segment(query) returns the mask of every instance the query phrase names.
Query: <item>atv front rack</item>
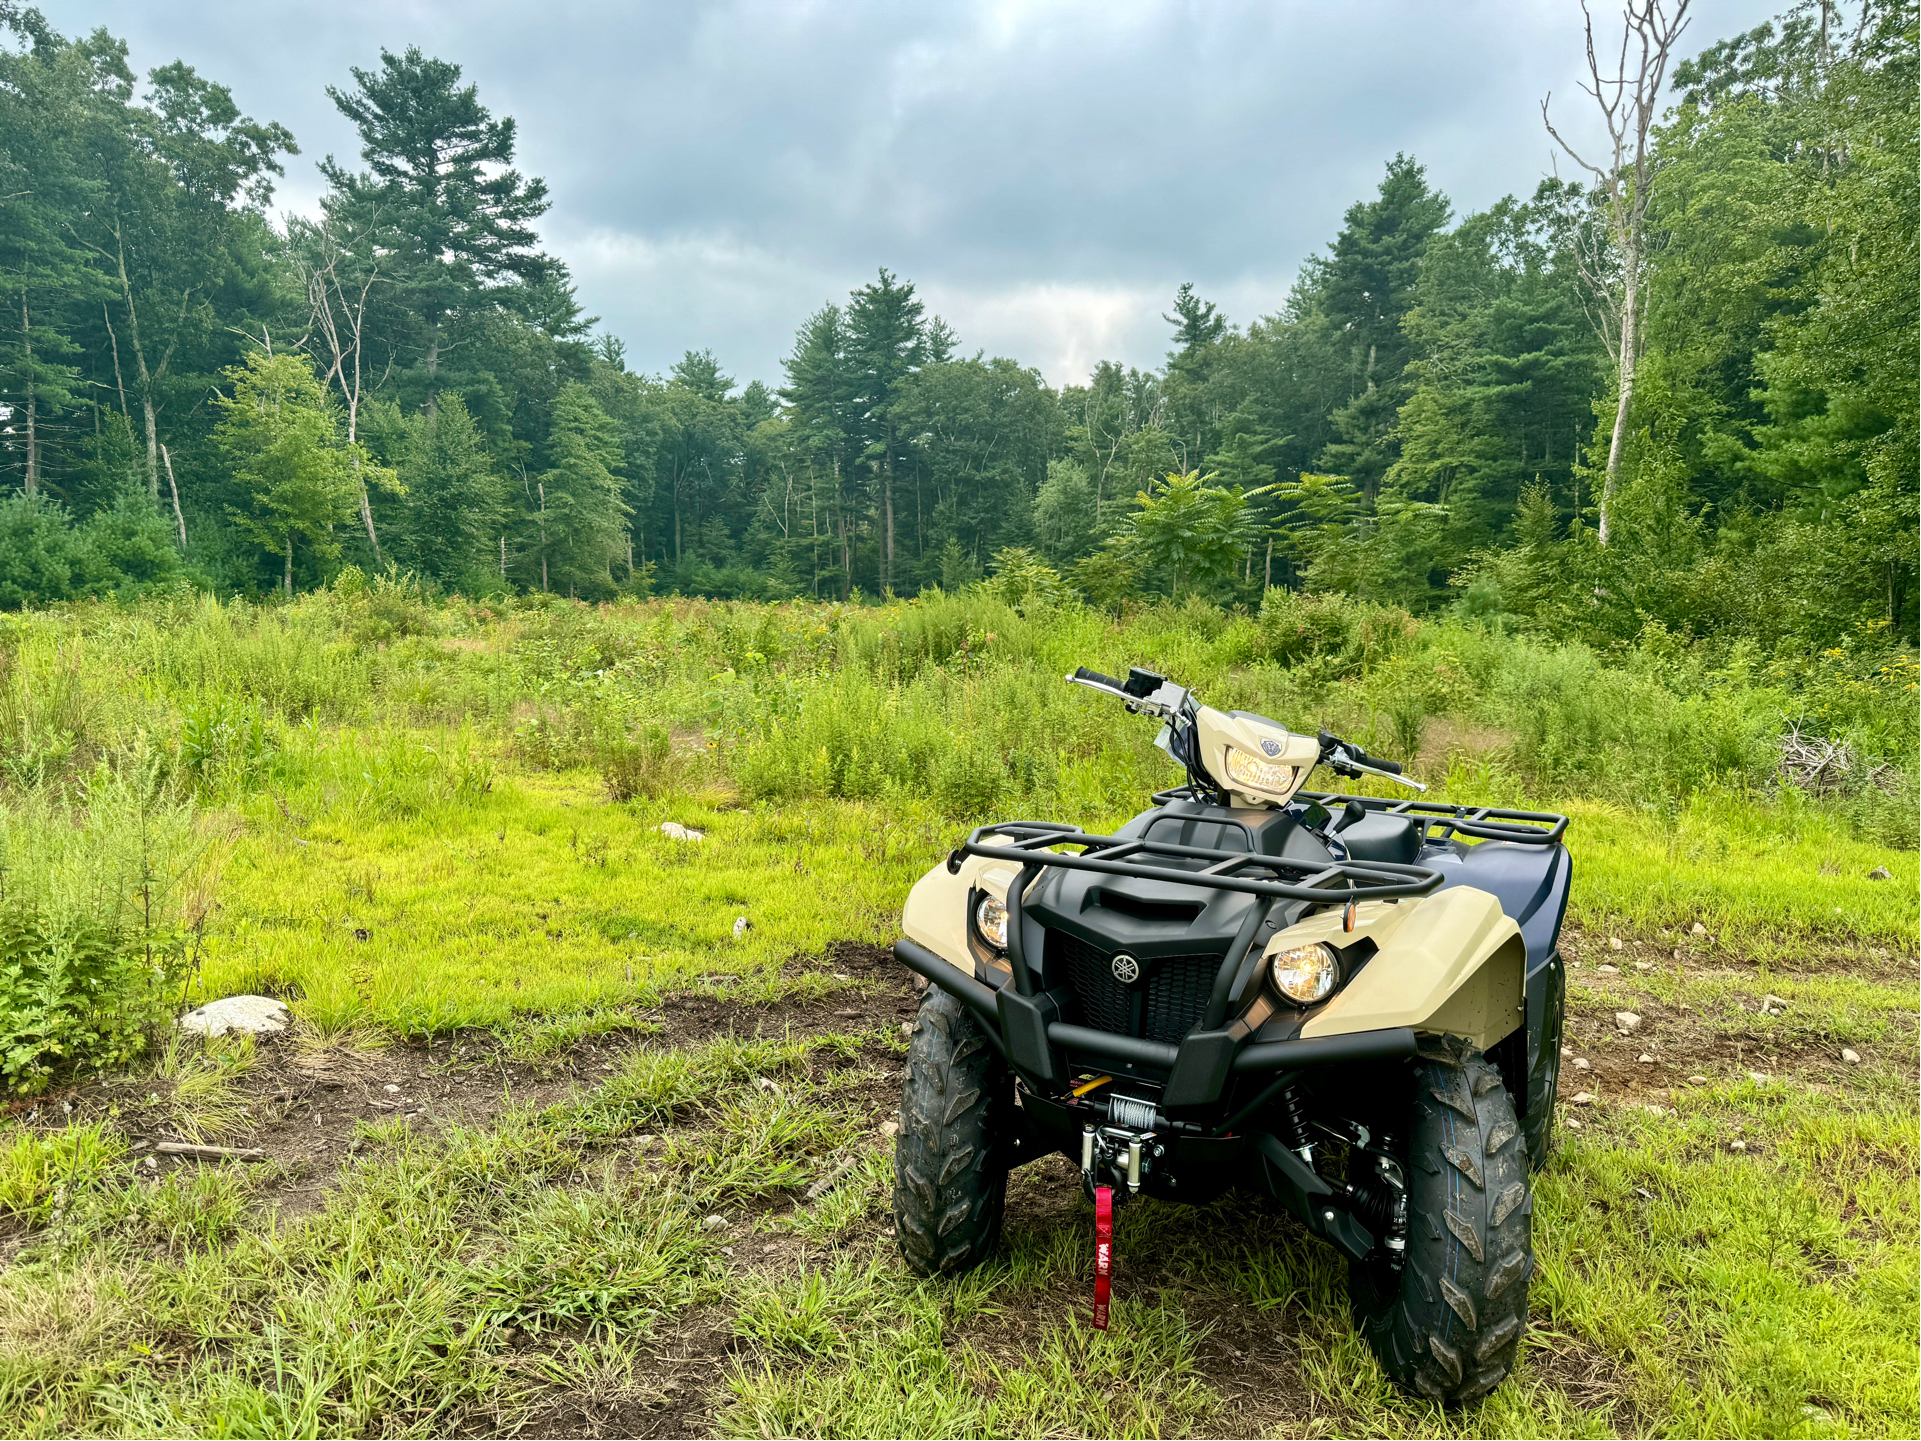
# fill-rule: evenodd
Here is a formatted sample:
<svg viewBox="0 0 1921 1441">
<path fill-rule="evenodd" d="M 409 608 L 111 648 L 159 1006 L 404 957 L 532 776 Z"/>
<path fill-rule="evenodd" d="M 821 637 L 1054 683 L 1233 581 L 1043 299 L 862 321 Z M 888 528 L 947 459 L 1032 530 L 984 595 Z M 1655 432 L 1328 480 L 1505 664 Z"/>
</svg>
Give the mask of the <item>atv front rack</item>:
<svg viewBox="0 0 1921 1441">
<path fill-rule="evenodd" d="M 1012 862 L 1022 868 L 1019 880 L 1008 887 L 1008 958 L 1013 995 L 994 998 L 1004 1028 L 1010 1019 L 1008 1004 L 1032 1006 L 1037 989 L 1025 945 L 1021 915 L 1024 893 L 1043 868 L 1051 867 L 1243 893 L 1260 898 L 1219 966 L 1201 1026 L 1212 1034 L 1225 1022 L 1231 995 L 1252 951 L 1261 924 L 1279 903 L 1295 902 L 1317 907 L 1427 895 L 1443 884 L 1444 874 L 1433 868 L 1387 862 L 1315 861 L 1090 833 L 1063 823 L 1009 822 L 975 829 L 947 859 L 949 873 L 957 873 L 965 857 L 976 856 Z M 1014 1040 L 1010 1058 L 1036 1066 L 1048 1052 L 1049 1039 L 1145 1064 L 1172 1065 L 1178 1048 L 1157 1042 L 1088 1030 L 1044 1017 L 1035 1009 L 1031 1045 Z M 1194 870 L 1177 863 L 1203 862 Z M 1076 854 L 1055 847 L 1076 847 Z"/>
<path fill-rule="evenodd" d="M 1049 866 L 1224 890 L 1318 905 L 1427 895 L 1445 879 L 1440 871 L 1428 867 L 1376 861 L 1306 861 L 1242 850 L 1215 849 L 1124 837 L 1093 835 L 1064 823 L 1010 822 L 975 829 L 947 859 L 949 873 L 957 873 L 965 856 L 980 856 L 1009 861 L 1027 867 Z M 1203 868 L 1190 870 L 1164 861 L 1207 861 Z M 1067 854 L 1050 848 L 1065 845 L 1081 847 L 1081 854 Z M 1008 837 L 1011 844 L 989 844 L 985 837 Z M 1246 872 L 1267 871 L 1276 879 L 1261 879 Z M 1141 857 L 1162 858 L 1162 864 Z"/>
</svg>

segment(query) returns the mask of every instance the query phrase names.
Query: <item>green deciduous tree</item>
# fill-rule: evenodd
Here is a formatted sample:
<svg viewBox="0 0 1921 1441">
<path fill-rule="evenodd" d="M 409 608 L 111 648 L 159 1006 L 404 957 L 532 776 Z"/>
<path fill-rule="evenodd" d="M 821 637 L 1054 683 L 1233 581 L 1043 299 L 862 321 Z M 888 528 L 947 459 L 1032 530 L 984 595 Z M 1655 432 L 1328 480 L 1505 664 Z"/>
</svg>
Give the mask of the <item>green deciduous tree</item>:
<svg viewBox="0 0 1921 1441">
<path fill-rule="evenodd" d="M 354 515 L 357 499 L 355 462 L 370 468 L 370 458 L 352 453 L 341 433 L 336 409 L 304 357 L 286 353 L 271 357 L 259 352 L 225 374 L 234 387 L 233 396 L 217 398 L 222 416 L 214 436 L 251 504 L 231 512 L 235 525 L 283 563 L 283 586 L 290 597 L 293 591 L 296 542 L 318 559 L 331 559 L 340 553 L 334 527 Z"/>
</svg>

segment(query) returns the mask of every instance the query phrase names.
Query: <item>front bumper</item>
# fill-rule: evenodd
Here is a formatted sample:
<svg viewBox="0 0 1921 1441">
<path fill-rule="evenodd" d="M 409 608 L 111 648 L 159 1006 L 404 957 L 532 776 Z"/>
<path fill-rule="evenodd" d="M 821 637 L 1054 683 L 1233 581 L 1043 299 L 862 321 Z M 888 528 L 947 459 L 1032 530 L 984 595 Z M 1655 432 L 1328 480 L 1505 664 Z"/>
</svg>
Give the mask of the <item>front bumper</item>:
<svg viewBox="0 0 1921 1441">
<path fill-rule="evenodd" d="M 1228 1029 L 1192 1031 L 1177 1045 L 1096 1030 L 1059 1020 L 1048 995 L 1020 996 L 1011 985 L 995 990 L 909 938 L 894 945 L 894 955 L 904 966 L 955 997 L 978 1017 L 985 1035 L 1033 1090 L 1043 1095 L 1059 1094 L 1071 1073 L 1070 1058 L 1110 1066 L 1162 1086 L 1161 1107 L 1171 1115 L 1200 1113 L 1222 1106 L 1234 1076 L 1311 1069 L 1369 1061 L 1397 1060 L 1417 1054 L 1416 1034 L 1411 1028 L 1394 1028 L 1256 1044 Z"/>
</svg>

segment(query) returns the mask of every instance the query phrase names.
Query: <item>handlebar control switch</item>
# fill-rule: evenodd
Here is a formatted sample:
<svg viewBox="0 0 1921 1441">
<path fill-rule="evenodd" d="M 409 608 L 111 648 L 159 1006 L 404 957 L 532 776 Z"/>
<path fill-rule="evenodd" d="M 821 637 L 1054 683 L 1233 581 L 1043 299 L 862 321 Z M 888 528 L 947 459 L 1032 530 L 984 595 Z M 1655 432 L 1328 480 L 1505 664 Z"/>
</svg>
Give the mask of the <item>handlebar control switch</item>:
<svg viewBox="0 0 1921 1441">
<path fill-rule="evenodd" d="M 1132 697 L 1145 699 L 1155 693 L 1165 682 L 1165 676 L 1139 668 L 1131 668 L 1128 679 L 1123 687 L 1125 693 Z"/>
</svg>

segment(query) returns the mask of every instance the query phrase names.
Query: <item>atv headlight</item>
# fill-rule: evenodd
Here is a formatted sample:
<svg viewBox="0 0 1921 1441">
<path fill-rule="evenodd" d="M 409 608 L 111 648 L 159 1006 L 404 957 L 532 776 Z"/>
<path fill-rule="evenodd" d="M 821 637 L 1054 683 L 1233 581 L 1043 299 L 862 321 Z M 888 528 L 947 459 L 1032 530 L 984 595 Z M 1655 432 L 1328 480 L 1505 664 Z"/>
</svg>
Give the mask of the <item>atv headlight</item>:
<svg viewBox="0 0 1921 1441">
<path fill-rule="evenodd" d="M 1246 789 L 1281 794 L 1292 788 L 1296 775 L 1296 768 L 1261 759 L 1230 745 L 1226 750 L 1226 769 L 1231 782 Z"/>
<path fill-rule="evenodd" d="M 982 937 L 996 949 L 1005 950 L 1007 945 L 1008 911 L 1004 900 L 991 894 L 985 894 L 980 897 L 975 906 L 975 920 L 977 929 Z"/>
<path fill-rule="evenodd" d="M 1329 946 L 1317 942 L 1289 948 L 1276 953 L 1272 962 L 1272 973 L 1275 984 L 1282 994 L 1297 1003 L 1307 1005 L 1319 1002 L 1331 992 L 1339 977 L 1338 958 Z"/>
</svg>

